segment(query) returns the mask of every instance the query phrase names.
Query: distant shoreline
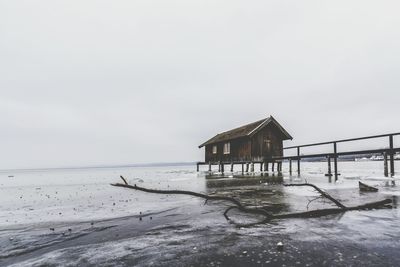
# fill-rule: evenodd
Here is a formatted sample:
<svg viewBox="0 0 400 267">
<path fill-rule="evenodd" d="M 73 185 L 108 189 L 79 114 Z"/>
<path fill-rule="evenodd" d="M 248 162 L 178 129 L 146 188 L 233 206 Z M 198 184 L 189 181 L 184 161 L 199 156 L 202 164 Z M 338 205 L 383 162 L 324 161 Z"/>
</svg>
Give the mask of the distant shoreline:
<svg viewBox="0 0 400 267">
<path fill-rule="evenodd" d="M 54 167 L 26 168 L 20 168 L 4 169 L 0 169 L 0 173 L 16 171 L 33 171 L 56 170 L 69 170 L 92 169 L 102 169 L 123 168 L 156 167 L 182 166 L 195 166 L 197 162 L 173 162 L 167 163 L 169 162 L 165 163 L 152 163 L 134 164 L 114 165 L 110 165 L 88 166 L 83 166 L 61 167 Z"/>
</svg>

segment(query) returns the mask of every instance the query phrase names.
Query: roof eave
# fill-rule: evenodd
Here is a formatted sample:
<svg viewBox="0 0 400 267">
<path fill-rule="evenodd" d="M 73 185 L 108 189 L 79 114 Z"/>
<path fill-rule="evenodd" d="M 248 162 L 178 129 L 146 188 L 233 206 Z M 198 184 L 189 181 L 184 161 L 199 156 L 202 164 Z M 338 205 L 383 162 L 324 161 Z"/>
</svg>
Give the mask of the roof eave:
<svg viewBox="0 0 400 267">
<path fill-rule="evenodd" d="M 249 132 L 248 136 L 252 136 L 265 126 L 272 122 L 276 125 L 287 138 L 283 140 L 293 140 L 293 137 L 280 125 L 278 121 L 274 120 L 276 119 L 272 117 L 274 116 L 270 116 L 262 123 L 257 127 L 250 132 Z"/>
</svg>

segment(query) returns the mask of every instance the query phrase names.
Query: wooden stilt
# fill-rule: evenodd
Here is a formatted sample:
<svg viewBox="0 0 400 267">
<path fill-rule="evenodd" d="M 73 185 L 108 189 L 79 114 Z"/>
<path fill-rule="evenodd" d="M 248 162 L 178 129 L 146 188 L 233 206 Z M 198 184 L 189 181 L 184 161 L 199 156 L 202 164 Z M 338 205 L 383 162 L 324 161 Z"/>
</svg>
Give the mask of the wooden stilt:
<svg viewBox="0 0 400 267">
<path fill-rule="evenodd" d="M 327 157 L 328 167 L 328 172 L 327 174 L 330 178 L 332 176 L 331 163 L 331 157 L 329 156 Z"/>
<path fill-rule="evenodd" d="M 266 160 L 264 163 L 264 169 L 263 167 L 264 171 L 268 171 L 268 163 Z"/>
<path fill-rule="evenodd" d="M 212 170 L 212 165 L 210 161 L 209 163 L 209 172 L 213 171 Z"/>
<path fill-rule="evenodd" d="M 251 162 L 251 173 L 254 173 L 254 162 Z"/>
<path fill-rule="evenodd" d="M 244 164 L 242 162 L 241 167 L 241 171 L 243 175 L 244 172 Z"/>
<path fill-rule="evenodd" d="M 275 162 L 273 160 L 272 165 L 272 172 L 276 171 L 275 170 Z"/>
<path fill-rule="evenodd" d="M 393 177 L 395 174 L 394 157 L 393 144 L 393 135 L 390 135 L 389 138 L 390 155 L 390 175 Z"/>
<path fill-rule="evenodd" d="M 337 154 L 337 144 L 338 143 L 334 142 L 334 167 L 335 177 L 335 181 L 339 180 L 338 179 L 338 174 L 339 176 L 338 172 L 337 157 L 338 159 Z"/>
<path fill-rule="evenodd" d="M 246 173 L 250 172 L 249 171 L 249 163 L 246 163 Z"/>
<path fill-rule="evenodd" d="M 199 172 L 199 163 L 197 163 L 197 172 Z"/>
<path fill-rule="evenodd" d="M 264 171 L 263 170 L 263 163 L 261 161 L 260 166 L 260 172 Z"/>
<path fill-rule="evenodd" d="M 386 177 L 390 176 L 387 174 L 389 174 L 388 169 L 388 160 L 387 153 L 385 152 L 383 153 L 384 161 L 384 176 Z"/>
<path fill-rule="evenodd" d="M 300 176 L 300 147 L 297 147 L 297 158 L 298 156 L 297 161 L 297 168 L 298 176 Z"/>
<path fill-rule="evenodd" d="M 224 164 L 225 163 L 221 162 L 221 173 L 224 174 Z"/>
<path fill-rule="evenodd" d="M 290 157 L 289 162 L 289 174 L 292 175 L 292 160 Z"/>
<path fill-rule="evenodd" d="M 234 163 L 232 161 L 231 166 L 231 170 L 229 171 L 233 172 L 234 170 Z"/>
<path fill-rule="evenodd" d="M 218 172 L 221 172 L 221 162 L 219 162 L 218 165 Z"/>
</svg>

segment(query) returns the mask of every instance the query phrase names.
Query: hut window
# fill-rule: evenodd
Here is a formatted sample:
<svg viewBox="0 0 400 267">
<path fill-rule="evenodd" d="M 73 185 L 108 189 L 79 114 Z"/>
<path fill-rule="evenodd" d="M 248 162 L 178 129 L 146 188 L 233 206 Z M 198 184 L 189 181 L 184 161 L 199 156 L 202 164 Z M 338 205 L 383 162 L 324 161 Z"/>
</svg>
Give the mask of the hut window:
<svg viewBox="0 0 400 267">
<path fill-rule="evenodd" d="M 230 154 L 230 143 L 225 143 L 224 146 L 224 151 L 223 149 L 224 153 L 225 154 Z"/>
<path fill-rule="evenodd" d="M 212 154 L 217 154 L 217 147 L 215 144 L 212 148 Z"/>
</svg>

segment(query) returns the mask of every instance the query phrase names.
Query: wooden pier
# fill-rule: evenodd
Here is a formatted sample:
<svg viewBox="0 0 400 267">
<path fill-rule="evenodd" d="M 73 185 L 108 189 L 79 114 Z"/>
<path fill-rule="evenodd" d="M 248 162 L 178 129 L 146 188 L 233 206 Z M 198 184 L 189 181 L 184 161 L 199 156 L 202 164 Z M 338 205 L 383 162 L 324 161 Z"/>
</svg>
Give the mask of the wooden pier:
<svg viewBox="0 0 400 267">
<path fill-rule="evenodd" d="M 391 134 L 386 134 L 346 139 L 324 142 L 303 145 L 287 147 L 284 148 L 285 152 L 287 150 L 296 149 L 298 155 L 292 156 L 274 157 L 274 160 L 289 160 L 289 171 L 291 174 L 291 164 L 292 160 L 297 161 L 297 171 L 299 176 L 301 174 L 301 170 L 300 166 L 301 159 L 310 158 L 326 158 L 328 165 L 328 171 L 327 176 L 335 176 L 335 180 L 337 180 L 339 175 L 338 166 L 338 158 L 341 156 L 357 155 L 374 154 L 379 154 L 383 155 L 384 169 L 384 175 L 389 177 L 388 164 L 388 158 L 389 156 L 390 170 L 390 176 L 395 176 L 394 156 L 396 152 L 400 152 L 400 147 L 395 148 L 394 146 L 393 137 L 400 135 L 400 133 L 389 133 Z M 388 147 L 386 148 L 364 150 L 350 151 L 339 152 L 337 148 L 337 144 L 341 143 L 345 143 L 363 140 L 372 139 L 376 139 L 378 138 L 388 138 Z M 333 152 L 329 153 L 309 154 L 301 154 L 301 148 L 310 147 L 322 146 L 323 145 L 332 145 Z M 334 171 L 332 174 L 331 163 L 332 158 L 333 159 Z"/>
<path fill-rule="evenodd" d="M 383 155 L 384 173 L 385 177 L 395 175 L 395 161 L 394 157 L 397 152 L 400 152 L 400 147 L 394 147 L 394 136 L 400 135 L 400 133 L 389 133 L 391 134 L 386 134 L 346 139 L 324 142 L 303 145 L 286 147 L 283 148 L 284 151 L 291 150 L 296 150 L 296 155 L 292 156 L 287 156 L 273 157 L 267 160 L 257 161 L 239 161 L 201 162 L 197 162 L 197 171 L 199 171 L 199 165 L 209 165 L 209 171 L 212 171 L 212 165 L 217 165 L 219 166 L 218 170 L 223 173 L 225 164 L 230 166 L 230 171 L 233 172 L 234 165 L 241 165 L 242 174 L 243 173 L 255 172 L 255 164 L 260 164 L 260 170 L 265 172 L 270 170 L 269 167 L 271 164 L 271 171 L 274 172 L 276 167 L 276 171 L 282 172 L 282 162 L 286 160 L 289 164 L 289 172 L 292 176 L 293 169 L 292 162 L 297 161 L 297 174 L 301 176 L 301 160 L 309 158 L 325 158 L 327 162 L 327 172 L 326 176 L 334 176 L 336 181 L 339 175 L 338 164 L 338 159 L 342 156 L 373 154 L 379 154 Z M 338 151 L 338 144 L 370 139 L 376 139 L 379 138 L 388 138 L 388 147 L 384 148 L 363 150 L 345 151 Z M 321 146 L 323 145 L 332 145 L 332 152 L 313 154 L 301 154 L 301 148 Z M 333 162 L 333 172 L 332 169 L 332 160 Z"/>
</svg>

